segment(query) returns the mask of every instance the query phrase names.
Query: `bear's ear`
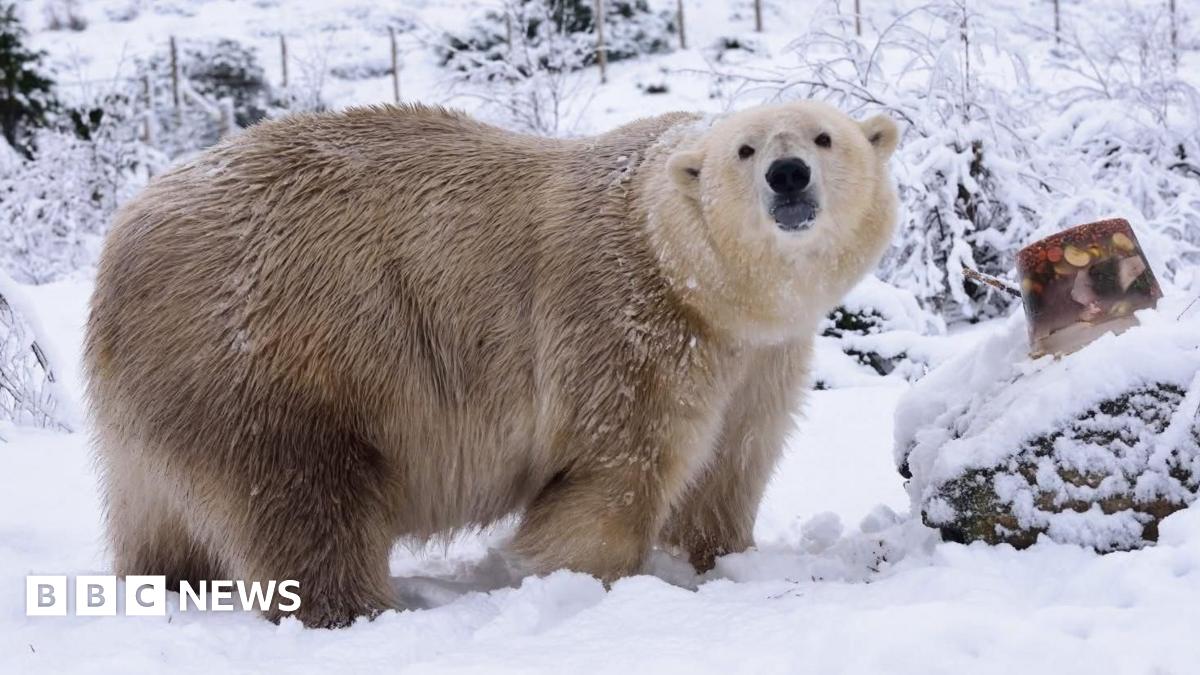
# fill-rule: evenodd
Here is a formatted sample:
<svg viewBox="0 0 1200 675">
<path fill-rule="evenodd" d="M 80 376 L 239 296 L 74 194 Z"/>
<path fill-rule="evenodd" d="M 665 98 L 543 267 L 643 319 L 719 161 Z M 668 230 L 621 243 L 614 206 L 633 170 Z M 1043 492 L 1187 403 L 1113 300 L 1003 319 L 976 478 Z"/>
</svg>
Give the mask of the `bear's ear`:
<svg viewBox="0 0 1200 675">
<path fill-rule="evenodd" d="M 865 136 L 875 149 L 877 155 L 881 161 L 886 161 L 893 153 L 898 143 L 899 137 L 899 131 L 895 123 L 885 115 L 877 115 L 859 123 Z"/>
<path fill-rule="evenodd" d="M 667 171 L 674 185 L 683 193 L 691 198 L 698 199 L 700 190 L 700 173 L 703 160 L 703 153 L 695 150 L 681 150 L 672 154 L 667 163 Z"/>
</svg>

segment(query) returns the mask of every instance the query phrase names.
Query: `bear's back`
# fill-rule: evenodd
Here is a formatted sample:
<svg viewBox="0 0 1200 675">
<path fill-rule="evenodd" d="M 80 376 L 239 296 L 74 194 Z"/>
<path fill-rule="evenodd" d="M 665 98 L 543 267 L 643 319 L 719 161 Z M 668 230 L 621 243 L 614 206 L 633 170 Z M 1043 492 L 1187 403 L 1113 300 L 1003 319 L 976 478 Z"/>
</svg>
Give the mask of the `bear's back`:
<svg viewBox="0 0 1200 675">
<path fill-rule="evenodd" d="M 640 227 L 627 213 L 630 169 L 663 132 L 686 118 L 678 115 L 643 120 L 596 138 L 562 141 L 512 134 L 442 110 L 419 107 L 357 109 L 330 115 L 302 115 L 259 125 L 156 180 L 119 214 L 100 262 L 88 334 L 89 392 L 99 419 L 178 447 L 204 442 L 195 451 L 231 445 L 272 405 L 333 412 L 336 422 L 365 430 L 373 442 L 446 447 L 459 434 L 463 443 L 527 444 L 534 422 L 535 327 L 539 305 L 562 317 L 620 311 L 638 281 L 614 265 L 652 266 Z M 405 428 L 387 425 L 413 415 Z"/>
</svg>

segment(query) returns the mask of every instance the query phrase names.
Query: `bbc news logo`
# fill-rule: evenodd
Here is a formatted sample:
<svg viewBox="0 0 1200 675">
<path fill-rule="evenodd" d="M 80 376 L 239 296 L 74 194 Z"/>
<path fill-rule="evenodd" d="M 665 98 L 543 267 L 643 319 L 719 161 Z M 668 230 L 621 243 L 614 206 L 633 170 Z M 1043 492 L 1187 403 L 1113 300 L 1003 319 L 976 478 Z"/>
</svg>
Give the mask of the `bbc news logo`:
<svg viewBox="0 0 1200 675">
<path fill-rule="evenodd" d="M 119 603 L 125 616 L 165 616 L 167 611 L 166 577 L 154 575 L 130 575 L 125 577 L 123 604 L 119 602 L 116 576 L 100 575 L 81 575 L 74 578 L 73 595 L 69 591 L 68 577 L 64 575 L 35 575 L 26 577 L 26 616 L 67 616 L 71 598 L 75 616 L 117 616 Z M 291 612 L 300 608 L 299 583 L 294 580 L 258 582 L 218 580 L 200 582 L 196 585 L 186 581 L 179 582 L 179 611 L 200 611 L 267 610 L 278 602 L 277 610 Z"/>
</svg>

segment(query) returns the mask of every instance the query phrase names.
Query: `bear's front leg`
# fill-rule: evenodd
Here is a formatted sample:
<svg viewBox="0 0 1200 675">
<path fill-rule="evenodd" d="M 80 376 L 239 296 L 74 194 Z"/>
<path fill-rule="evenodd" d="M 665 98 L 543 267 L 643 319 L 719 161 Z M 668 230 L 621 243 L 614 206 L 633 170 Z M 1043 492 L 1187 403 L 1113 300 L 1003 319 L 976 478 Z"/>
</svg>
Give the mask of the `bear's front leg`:
<svg viewBox="0 0 1200 675">
<path fill-rule="evenodd" d="M 636 467 L 575 469 L 559 476 L 545 487 L 527 510 L 514 543 L 515 552 L 538 574 L 564 568 L 593 575 L 608 583 L 637 572 L 649 549 L 666 511 L 663 501 L 663 486 L 638 462 Z"/>
<path fill-rule="evenodd" d="M 699 573 L 710 570 L 719 556 L 744 550 L 753 545 L 753 526 L 765 487 L 776 464 L 787 436 L 794 427 L 793 422 L 807 371 L 809 344 L 764 348 L 753 358 L 744 380 L 730 400 L 712 459 L 682 497 L 674 505 L 659 540 L 670 547 L 681 549 Z"/>
</svg>

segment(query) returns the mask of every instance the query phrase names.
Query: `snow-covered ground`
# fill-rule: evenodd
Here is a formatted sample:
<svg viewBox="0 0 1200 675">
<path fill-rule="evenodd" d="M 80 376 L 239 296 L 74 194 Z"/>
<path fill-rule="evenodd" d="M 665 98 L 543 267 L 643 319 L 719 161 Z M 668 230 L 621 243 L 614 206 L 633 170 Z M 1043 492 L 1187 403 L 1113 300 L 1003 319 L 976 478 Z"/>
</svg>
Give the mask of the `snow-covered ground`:
<svg viewBox="0 0 1200 675">
<path fill-rule="evenodd" d="M 83 391 L 77 362 L 91 281 L 86 270 L 64 281 L 21 289 L 33 305 L 63 389 L 74 398 L 73 433 L 0 426 L 0 673 L 148 672 L 559 672 L 1194 673 L 1200 668 L 1200 508 L 1194 505 L 1165 519 L 1156 547 L 1101 556 L 1087 549 L 1044 541 L 1027 550 L 942 543 L 909 512 L 909 498 L 893 461 L 893 411 L 910 385 L 900 375 L 880 378 L 859 371 L 827 340 L 819 348 L 818 373 L 836 374 L 841 388 L 812 392 L 758 516 L 756 550 L 724 557 L 712 573 L 697 579 L 687 566 L 660 554 L 641 575 L 619 581 L 609 590 L 588 576 L 559 572 L 544 578 L 511 579 L 495 552 L 510 532 L 504 528 L 417 550 L 398 546 L 391 559 L 395 586 L 419 610 L 388 614 L 340 631 L 305 631 L 294 620 L 275 626 L 252 614 L 180 613 L 175 599 L 167 617 L 25 617 L 24 576 L 31 574 L 105 574 L 110 563 L 102 547 L 101 515 L 78 396 Z M 26 1 L 35 46 L 48 50 L 62 87 L 90 97 L 133 72 L 132 58 L 165 49 L 167 38 L 235 38 L 257 49 L 269 81 L 279 83 L 278 35 L 288 36 L 294 87 L 315 87 L 310 71 L 388 63 L 388 36 L 380 27 L 400 17 L 418 27 L 463 25 L 482 3 L 465 0 L 322 0 L 94 0 L 77 4 L 90 25 L 79 33 L 41 30 L 41 0 Z M 598 131 L 638 117 L 678 109 L 718 112 L 729 106 L 737 83 L 714 76 L 710 44 L 730 34 L 760 43 L 763 55 L 738 64 L 746 70 L 793 65 L 785 47 L 816 2 L 767 1 L 766 34 L 754 35 L 749 1 L 687 0 L 690 50 L 611 64 L 608 83 L 574 110 L 574 134 Z M 401 34 L 403 98 L 473 108 L 476 102 L 447 88 L 445 70 L 413 30 Z M 939 363 L 1003 328 L 994 320 L 904 345 L 919 360 Z M 386 75 L 352 80 L 324 78 L 321 97 L 338 106 L 391 100 L 391 81 Z M 1005 40 L 1031 41 L 1032 25 L 1047 25 L 1048 2 L 1004 0 L 994 4 L 1015 17 Z M 905 3 L 864 0 L 863 6 L 883 23 Z M 669 84 L 668 94 L 644 95 L 639 86 Z M 1075 16 L 1087 13 L 1085 2 L 1062 3 Z M 877 339 L 878 347 L 894 347 L 895 335 Z M 1045 39 L 1028 56 L 1044 58 Z M 1196 64 L 1194 48 L 1183 62 Z"/>
</svg>

